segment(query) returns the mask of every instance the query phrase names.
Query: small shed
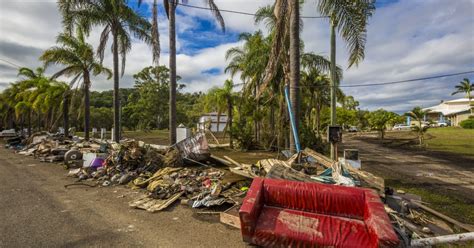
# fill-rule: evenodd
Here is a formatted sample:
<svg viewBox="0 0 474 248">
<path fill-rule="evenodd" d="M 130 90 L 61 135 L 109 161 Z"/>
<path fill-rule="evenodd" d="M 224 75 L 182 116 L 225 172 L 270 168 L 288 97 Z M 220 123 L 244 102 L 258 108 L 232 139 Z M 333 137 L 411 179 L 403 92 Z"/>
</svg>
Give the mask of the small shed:
<svg viewBox="0 0 474 248">
<path fill-rule="evenodd" d="M 227 115 L 223 113 L 221 113 L 219 119 L 218 117 L 218 113 L 216 112 L 212 112 L 202 115 L 199 119 L 199 121 L 197 127 L 200 130 L 209 130 L 212 132 L 221 132 L 225 129 L 228 119 Z"/>
</svg>

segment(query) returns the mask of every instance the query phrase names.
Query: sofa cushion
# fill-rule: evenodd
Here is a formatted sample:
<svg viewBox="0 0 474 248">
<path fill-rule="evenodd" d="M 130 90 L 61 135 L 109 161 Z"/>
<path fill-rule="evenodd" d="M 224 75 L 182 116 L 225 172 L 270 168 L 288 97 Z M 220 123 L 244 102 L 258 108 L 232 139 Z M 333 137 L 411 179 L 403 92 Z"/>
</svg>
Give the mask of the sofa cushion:
<svg viewBox="0 0 474 248">
<path fill-rule="evenodd" d="M 266 206 L 262 209 L 253 238 L 253 243 L 265 247 L 319 247 L 323 246 L 338 247 L 376 247 L 376 241 L 372 239 L 368 233 L 364 222 L 358 220 L 324 215 L 295 210 L 284 209 Z"/>
<path fill-rule="evenodd" d="M 264 184 L 264 193 L 265 205 L 290 209 L 299 210 L 328 215 L 333 215 L 351 218 L 364 219 L 365 211 L 365 195 L 363 189 L 333 185 L 327 185 L 318 183 L 298 182 L 282 180 L 269 179 L 265 179 Z"/>
</svg>

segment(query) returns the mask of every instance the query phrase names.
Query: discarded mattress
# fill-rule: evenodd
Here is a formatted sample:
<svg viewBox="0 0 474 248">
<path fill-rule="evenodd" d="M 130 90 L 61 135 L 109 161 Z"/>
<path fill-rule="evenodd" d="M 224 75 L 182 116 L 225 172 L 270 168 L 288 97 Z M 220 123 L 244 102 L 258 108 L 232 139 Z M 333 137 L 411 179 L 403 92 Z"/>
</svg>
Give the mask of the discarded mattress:
<svg viewBox="0 0 474 248">
<path fill-rule="evenodd" d="M 259 178 L 255 178 L 239 211 L 243 241 L 265 247 L 317 247 L 321 246 L 340 247 L 396 247 L 400 241 L 394 231 L 378 195 L 373 190 L 324 184 Z"/>
</svg>

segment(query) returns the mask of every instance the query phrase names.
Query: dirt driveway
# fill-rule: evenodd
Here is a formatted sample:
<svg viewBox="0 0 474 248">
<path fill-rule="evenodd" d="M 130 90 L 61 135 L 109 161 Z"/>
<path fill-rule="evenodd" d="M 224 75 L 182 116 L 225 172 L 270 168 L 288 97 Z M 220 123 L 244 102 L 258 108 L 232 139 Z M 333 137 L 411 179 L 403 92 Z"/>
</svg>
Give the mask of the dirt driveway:
<svg viewBox="0 0 474 248">
<path fill-rule="evenodd" d="M 405 183 L 429 187 L 441 193 L 448 194 L 453 194 L 463 198 L 474 204 L 474 161 L 467 158 L 460 159 L 456 159 L 451 156 L 424 151 L 414 151 L 399 149 L 387 148 L 367 137 L 350 135 L 344 137 L 343 148 L 350 148 L 359 149 L 363 169 L 388 179 L 398 180 Z"/>
</svg>

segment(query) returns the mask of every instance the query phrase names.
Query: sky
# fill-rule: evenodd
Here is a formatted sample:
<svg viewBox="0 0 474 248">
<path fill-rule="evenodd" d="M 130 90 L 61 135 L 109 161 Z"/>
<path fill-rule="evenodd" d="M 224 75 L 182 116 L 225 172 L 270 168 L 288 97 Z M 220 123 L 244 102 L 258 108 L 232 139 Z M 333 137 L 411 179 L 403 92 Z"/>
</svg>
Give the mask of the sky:
<svg viewBox="0 0 474 248">
<path fill-rule="evenodd" d="M 365 57 L 364 61 L 357 67 L 347 68 L 348 55 L 343 40 L 337 36 L 337 63 L 344 69 L 344 78 L 340 85 L 379 83 L 461 72 L 474 70 L 474 0 L 378 0 L 376 12 L 369 20 Z M 186 84 L 185 92 L 205 91 L 214 86 L 221 86 L 231 75 L 223 73 L 226 66 L 225 53 L 229 48 L 243 45 L 238 40 L 239 34 L 243 32 L 267 31 L 263 25 L 255 25 L 252 16 L 222 12 L 226 27 L 226 33 L 222 32 L 209 11 L 181 6 L 177 8 L 177 74 L 181 76 L 181 83 Z M 14 65 L 33 68 L 43 65 L 37 59 L 45 49 L 55 45 L 56 36 L 61 30 L 61 19 L 54 0 L 0 0 L 0 91 L 16 80 L 17 69 Z M 441 101 L 459 98 L 464 95 L 451 96 L 455 86 L 465 77 L 474 82 L 474 74 L 450 77 L 385 86 L 342 88 L 346 94 L 354 96 L 360 103 L 360 108 L 372 110 L 380 108 L 401 113 L 417 106 L 427 107 L 437 104 Z M 304 25 L 301 35 L 305 51 L 329 56 L 329 25 L 327 19 L 303 19 Z M 120 82 L 121 87 L 126 88 L 133 87 L 133 75 L 145 67 L 152 65 L 151 49 L 141 41 L 133 40 L 131 52 L 127 56 L 127 64 L 125 73 Z M 273 3 L 269 0 L 214 0 L 220 9 L 254 13 L 258 8 Z M 169 42 L 167 19 L 160 5 L 159 29 L 162 52 L 160 64 L 168 65 Z M 92 78 L 92 90 L 112 90 L 113 82 L 102 77 Z M 319 16 L 316 7 L 317 0 L 306 0 L 302 8 L 302 16 Z M 128 3 L 145 17 L 150 18 L 150 0 L 145 0 L 143 5 L 138 9 L 134 0 Z M 88 39 L 96 48 L 100 35 L 100 28 L 96 28 Z M 109 48 L 103 63 L 111 69 L 112 57 Z M 204 0 L 189 0 L 187 4 L 206 7 Z M 52 67 L 47 70 L 48 75 L 54 73 L 60 67 Z M 241 83 L 237 74 L 233 79 L 235 83 Z"/>
</svg>

